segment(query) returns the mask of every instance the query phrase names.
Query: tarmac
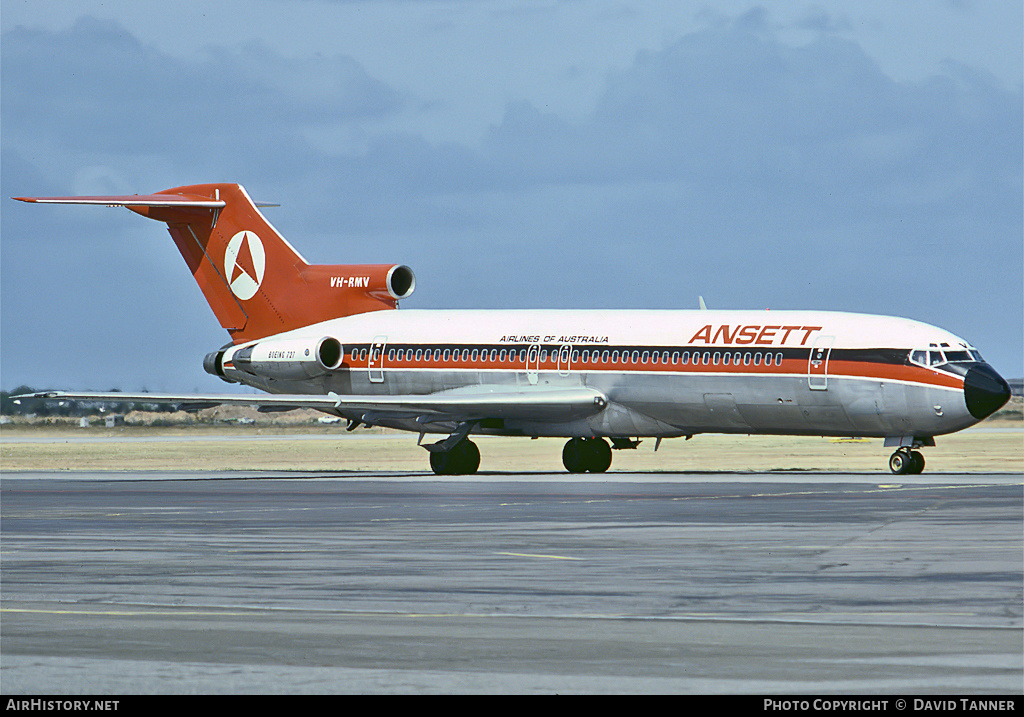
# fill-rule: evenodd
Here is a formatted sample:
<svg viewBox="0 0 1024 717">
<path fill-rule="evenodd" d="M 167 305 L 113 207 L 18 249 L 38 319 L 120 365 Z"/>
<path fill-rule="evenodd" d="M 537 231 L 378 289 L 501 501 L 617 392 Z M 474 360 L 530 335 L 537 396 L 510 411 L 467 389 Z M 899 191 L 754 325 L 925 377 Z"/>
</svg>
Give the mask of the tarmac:
<svg viewBox="0 0 1024 717">
<path fill-rule="evenodd" d="M 484 471 L 474 476 L 440 479 L 424 470 L 150 470 L 6 471 L 0 476 L 0 687 L 4 694 L 599 693 L 797 694 L 1017 694 L 1024 683 L 1024 480 L 1018 472 L 928 472 L 917 477 L 861 472 L 620 472 L 574 476 L 553 472 Z"/>
</svg>

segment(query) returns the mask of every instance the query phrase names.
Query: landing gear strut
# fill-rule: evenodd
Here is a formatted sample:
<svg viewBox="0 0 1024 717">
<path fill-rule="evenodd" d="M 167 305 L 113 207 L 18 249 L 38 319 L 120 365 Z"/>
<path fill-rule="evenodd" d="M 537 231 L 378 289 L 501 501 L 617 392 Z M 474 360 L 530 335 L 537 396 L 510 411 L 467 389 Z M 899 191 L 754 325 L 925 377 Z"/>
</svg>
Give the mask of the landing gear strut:
<svg viewBox="0 0 1024 717">
<path fill-rule="evenodd" d="M 914 475 L 922 473 L 925 465 L 925 460 L 921 452 L 904 447 L 893 453 L 889 460 L 889 466 L 892 473 L 898 475 L 909 474 Z"/>
<path fill-rule="evenodd" d="M 572 438 L 565 445 L 562 452 L 563 464 L 570 473 L 581 473 L 585 472 L 600 473 L 607 471 L 611 464 L 612 459 L 611 446 L 602 438 Z"/>
</svg>

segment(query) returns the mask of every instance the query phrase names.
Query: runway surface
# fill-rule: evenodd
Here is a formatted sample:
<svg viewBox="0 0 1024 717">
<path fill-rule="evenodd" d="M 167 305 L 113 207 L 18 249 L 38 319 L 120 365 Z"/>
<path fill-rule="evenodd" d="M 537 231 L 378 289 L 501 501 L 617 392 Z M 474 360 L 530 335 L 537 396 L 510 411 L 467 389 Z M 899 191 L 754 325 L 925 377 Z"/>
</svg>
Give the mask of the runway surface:
<svg viewBox="0 0 1024 717">
<path fill-rule="evenodd" d="M 5 693 L 91 693 L 560 692 L 1020 694 L 1024 678 L 1022 598 L 1024 502 L 1021 475 L 721 474 L 486 474 L 444 481 L 423 473 L 6 473 L 0 481 L 0 689 Z"/>
</svg>

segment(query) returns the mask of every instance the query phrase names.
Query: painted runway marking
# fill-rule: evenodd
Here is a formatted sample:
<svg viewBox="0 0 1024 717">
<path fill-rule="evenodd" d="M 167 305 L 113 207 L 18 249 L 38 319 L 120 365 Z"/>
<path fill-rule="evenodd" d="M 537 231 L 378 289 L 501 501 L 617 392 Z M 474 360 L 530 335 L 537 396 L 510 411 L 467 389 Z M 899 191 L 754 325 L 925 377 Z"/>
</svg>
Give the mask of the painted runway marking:
<svg viewBox="0 0 1024 717">
<path fill-rule="evenodd" d="M 563 560 L 584 560 L 582 558 L 567 556 L 536 554 L 532 554 L 509 552 L 496 552 L 497 555 L 504 555 L 516 557 L 521 557 Z"/>
<path fill-rule="evenodd" d="M 0 614 L 5 613 L 64 615 L 105 616 L 135 617 L 144 616 L 243 616 L 250 612 L 235 612 L 219 610 L 95 610 L 81 609 L 77 610 L 67 609 L 40 609 L 18 608 L 0 608 Z"/>
</svg>

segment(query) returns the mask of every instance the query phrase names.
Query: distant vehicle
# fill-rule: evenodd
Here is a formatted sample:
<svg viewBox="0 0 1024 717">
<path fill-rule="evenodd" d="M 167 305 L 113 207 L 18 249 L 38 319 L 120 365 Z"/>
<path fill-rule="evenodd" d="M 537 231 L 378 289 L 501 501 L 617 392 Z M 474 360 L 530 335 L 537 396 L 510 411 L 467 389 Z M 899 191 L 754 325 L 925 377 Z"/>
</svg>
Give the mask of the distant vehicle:
<svg viewBox="0 0 1024 717">
<path fill-rule="evenodd" d="M 1011 395 L 1008 384 L 967 341 L 938 328 L 904 318 L 821 311 L 608 310 L 394 310 L 415 290 L 415 273 L 405 265 L 311 265 L 275 230 L 239 184 L 210 184 L 175 188 L 151 195 L 84 197 L 16 198 L 28 202 L 122 206 L 165 224 L 231 342 L 205 356 L 204 370 L 222 379 L 267 391 L 267 396 L 46 392 L 35 397 L 176 403 L 190 405 L 259 404 L 262 410 L 315 409 L 348 420 L 349 429 L 366 424 L 415 431 L 437 474 L 476 473 L 481 456 L 471 434 L 568 437 L 561 455 L 569 472 L 606 472 L 614 449 L 634 449 L 642 437 L 661 439 L 715 433 L 883 437 L 885 446 L 897 448 L 888 461 L 892 473 L 921 473 L 925 463 L 919 448 L 934 445 L 934 437 L 969 427 L 1000 409 Z M 443 440 L 422 444 L 427 433 L 448 435 Z"/>
</svg>

